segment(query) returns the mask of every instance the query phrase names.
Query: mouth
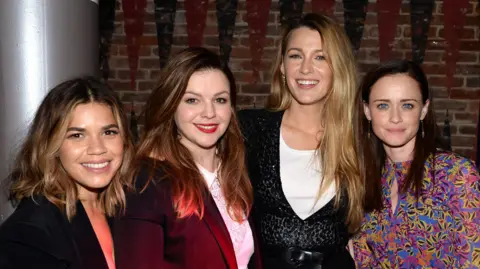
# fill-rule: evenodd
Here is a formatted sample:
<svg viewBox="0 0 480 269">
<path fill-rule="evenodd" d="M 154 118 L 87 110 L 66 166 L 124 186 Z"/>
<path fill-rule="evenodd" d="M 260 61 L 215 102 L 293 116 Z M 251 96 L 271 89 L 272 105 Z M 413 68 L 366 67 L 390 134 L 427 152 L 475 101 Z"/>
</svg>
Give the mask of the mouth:
<svg viewBox="0 0 480 269">
<path fill-rule="evenodd" d="M 194 124 L 199 130 L 205 133 L 213 133 L 217 130 L 218 126 L 218 124 Z"/>
<path fill-rule="evenodd" d="M 393 133 L 399 133 L 404 131 L 404 129 L 387 129 L 388 132 Z"/>
<path fill-rule="evenodd" d="M 81 163 L 81 165 L 89 170 L 96 171 L 102 171 L 107 169 L 111 161 L 103 161 L 101 162 L 95 162 Z"/>
<path fill-rule="evenodd" d="M 313 80 L 297 79 L 296 82 L 299 86 L 301 88 L 307 89 L 315 87 L 319 82 L 318 80 Z"/>
</svg>

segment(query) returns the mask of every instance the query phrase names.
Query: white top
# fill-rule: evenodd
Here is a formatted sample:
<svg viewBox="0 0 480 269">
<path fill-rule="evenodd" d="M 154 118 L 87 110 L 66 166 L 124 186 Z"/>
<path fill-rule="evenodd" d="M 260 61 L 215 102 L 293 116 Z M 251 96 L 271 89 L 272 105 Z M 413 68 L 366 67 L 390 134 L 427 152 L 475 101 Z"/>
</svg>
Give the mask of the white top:
<svg viewBox="0 0 480 269">
<path fill-rule="evenodd" d="M 205 180 L 220 213 L 224 221 L 230 236 L 234 248 L 238 269 L 247 269 L 248 264 L 254 251 L 254 244 L 252 230 L 247 219 L 239 223 L 233 220 L 227 212 L 226 202 L 220 187 L 217 177 L 218 168 L 214 173 L 210 172 L 198 164 L 197 165 Z"/>
<path fill-rule="evenodd" d="M 328 203 L 336 195 L 336 187 L 334 182 L 330 185 L 317 202 L 315 203 L 320 188 L 322 172 L 319 159 L 320 155 L 316 154 L 316 150 L 297 150 L 289 147 L 285 142 L 280 131 L 280 176 L 283 190 L 288 202 L 296 214 L 303 220 L 309 217 Z"/>
</svg>

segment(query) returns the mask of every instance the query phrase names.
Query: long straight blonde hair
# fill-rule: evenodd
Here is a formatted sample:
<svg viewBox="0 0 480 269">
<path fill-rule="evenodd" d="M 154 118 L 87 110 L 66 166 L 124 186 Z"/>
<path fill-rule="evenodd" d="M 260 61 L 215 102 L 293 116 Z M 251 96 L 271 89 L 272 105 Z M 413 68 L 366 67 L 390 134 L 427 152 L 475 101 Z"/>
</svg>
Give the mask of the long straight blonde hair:
<svg viewBox="0 0 480 269">
<path fill-rule="evenodd" d="M 324 107 L 322 112 L 324 132 L 317 149 L 321 157 L 321 165 L 323 173 L 323 180 L 318 192 L 317 199 L 325 192 L 327 187 L 334 181 L 337 187 L 336 203 L 337 207 L 341 197 L 346 194 L 348 198 L 347 224 L 351 233 L 359 228 L 363 215 L 362 207 L 363 203 L 364 187 L 360 175 L 355 148 L 355 142 L 353 134 L 353 115 L 357 82 L 355 61 L 349 40 L 344 31 L 336 22 L 326 16 L 312 13 L 304 15 L 301 19 L 293 22 L 284 29 L 281 42 L 273 68 L 271 92 L 267 100 L 266 108 L 275 111 L 282 111 L 289 108 L 293 98 L 288 88 L 283 82 L 281 68 L 290 36 L 294 30 L 303 27 L 318 31 L 322 39 L 323 49 L 326 59 L 333 73 L 333 85 L 326 97 Z"/>
</svg>

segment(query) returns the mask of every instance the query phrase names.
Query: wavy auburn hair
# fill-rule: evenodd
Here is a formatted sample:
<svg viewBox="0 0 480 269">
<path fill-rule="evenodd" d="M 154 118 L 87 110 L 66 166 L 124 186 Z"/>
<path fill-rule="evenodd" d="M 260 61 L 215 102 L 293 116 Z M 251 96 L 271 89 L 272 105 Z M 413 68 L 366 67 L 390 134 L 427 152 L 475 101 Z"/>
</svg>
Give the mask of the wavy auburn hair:
<svg viewBox="0 0 480 269">
<path fill-rule="evenodd" d="M 214 53 L 204 48 L 187 48 L 172 57 L 167 64 L 156 86 L 146 104 L 144 113 L 145 121 L 145 127 L 143 136 L 138 147 L 137 160 L 148 158 L 155 160 L 150 174 L 153 175 L 153 168 L 161 166 L 167 175 L 161 180 L 169 180 L 172 191 L 173 205 L 179 218 L 187 217 L 194 214 L 202 218 L 204 210 L 204 198 L 208 191 L 206 184 L 189 150 L 179 142 L 177 136 L 178 132 L 174 119 L 174 115 L 185 93 L 190 77 L 196 72 L 208 70 L 219 70 L 225 75 L 229 82 L 232 116 L 230 123 L 225 133 L 217 143 L 218 155 L 221 161 L 219 180 L 230 213 L 233 219 L 240 221 L 249 214 L 253 198 L 252 189 L 246 170 L 243 141 L 235 111 L 236 97 L 236 89 L 234 77 L 228 67 L 223 66 L 218 56 Z M 146 183 L 149 184 L 152 180 L 152 176 Z M 140 169 L 138 164 L 135 173 Z"/>
<path fill-rule="evenodd" d="M 283 83 L 281 68 L 292 32 L 300 28 L 307 28 L 318 32 L 322 40 L 324 56 L 333 74 L 333 84 L 325 99 L 324 107 L 322 112 L 324 132 L 317 149 L 320 155 L 323 178 L 317 197 L 318 198 L 333 181 L 337 187 L 336 203 L 338 207 L 341 196 L 346 194 L 348 198 L 348 209 L 346 221 L 351 232 L 358 230 L 363 217 L 362 207 L 364 190 L 362 179 L 360 175 L 355 149 L 355 142 L 353 134 L 353 117 L 355 93 L 357 85 L 356 66 L 350 42 L 342 27 L 329 17 L 319 14 L 309 13 L 297 20 L 293 20 L 284 30 L 272 72 L 271 93 L 268 98 L 266 108 L 275 111 L 281 111 L 289 108 L 293 98 L 287 85 Z"/>
<path fill-rule="evenodd" d="M 44 99 L 37 111 L 25 140 L 19 152 L 7 181 L 10 186 L 9 198 L 14 205 L 23 199 L 32 198 L 40 194 L 65 212 L 69 220 L 75 215 L 78 193 L 75 181 L 65 171 L 58 156 L 59 150 L 66 136 L 68 126 L 71 120 L 74 109 L 81 104 L 96 103 L 105 105 L 110 108 L 119 127 L 124 144 L 124 152 L 122 164 L 108 186 L 100 192 L 98 198 L 101 207 L 107 216 L 113 216 L 118 210 L 125 207 L 125 195 L 123 189 L 127 184 L 130 165 L 134 155 L 133 143 L 127 127 L 127 121 L 121 103 L 114 92 L 108 86 L 93 78 L 88 77 L 73 79 L 62 83 L 51 90 Z"/>
</svg>

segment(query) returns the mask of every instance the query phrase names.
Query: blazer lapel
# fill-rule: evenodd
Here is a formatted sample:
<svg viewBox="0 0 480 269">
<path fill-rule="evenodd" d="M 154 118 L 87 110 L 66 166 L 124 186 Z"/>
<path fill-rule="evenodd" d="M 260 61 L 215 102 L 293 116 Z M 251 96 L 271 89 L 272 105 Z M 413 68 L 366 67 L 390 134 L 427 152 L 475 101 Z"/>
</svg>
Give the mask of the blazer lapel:
<svg viewBox="0 0 480 269">
<path fill-rule="evenodd" d="M 248 267 L 250 269 L 261 269 L 263 268 L 261 260 L 261 256 L 260 245 L 258 241 L 257 233 L 256 232 L 256 228 L 254 224 L 252 216 L 251 215 L 248 219 L 250 227 L 252 231 L 252 233 L 254 244 L 254 253 L 250 260 Z"/>
<path fill-rule="evenodd" d="M 77 249 L 80 256 L 80 260 L 82 264 L 82 268 L 92 268 L 99 269 L 103 268 L 108 269 L 108 266 L 102 250 L 92 226 L 83 206 L 80 201 L 77 204 L 77 211 L 76 215 L 72 219 L 71 224 L 73 236 L 74 236 Z"/>
<path fill-rule="evenodd" d="M 227 265 L 229 269 L 238 269 L 234 250 L 232 242 L 229 234 L 222 217 L 216 206 L 215 202 L 209 193 L 205 202 L 205 207 L 203 219 L 214 236 L 222 252 Z"/>
</svg>

